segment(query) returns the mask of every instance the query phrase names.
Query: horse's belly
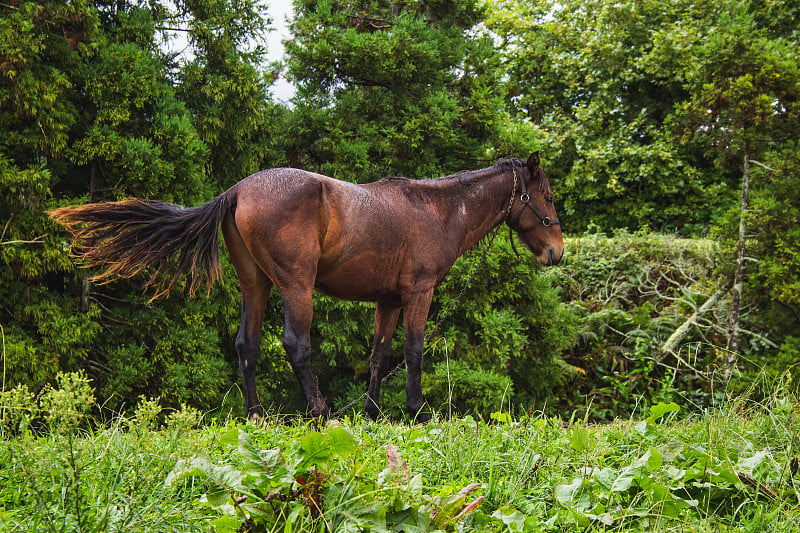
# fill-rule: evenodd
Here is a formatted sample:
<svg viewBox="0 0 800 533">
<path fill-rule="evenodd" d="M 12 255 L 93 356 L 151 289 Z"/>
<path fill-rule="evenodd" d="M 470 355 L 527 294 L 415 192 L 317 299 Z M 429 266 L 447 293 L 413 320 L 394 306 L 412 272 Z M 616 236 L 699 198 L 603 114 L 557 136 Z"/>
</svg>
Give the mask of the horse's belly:
<svg viewBox="0 0 800 533">
<path fill-rule="evenodd" d="M 400 304 L 400 295 L 398 285 L 398 277 L 385 259 L 376 258 L 366 258 L 337 265 L 332 265 L 326 268 L 322 264 L 318 272 L 315 288 L 328 295 L 345 300 L 376 301 Z"/>
</svg>

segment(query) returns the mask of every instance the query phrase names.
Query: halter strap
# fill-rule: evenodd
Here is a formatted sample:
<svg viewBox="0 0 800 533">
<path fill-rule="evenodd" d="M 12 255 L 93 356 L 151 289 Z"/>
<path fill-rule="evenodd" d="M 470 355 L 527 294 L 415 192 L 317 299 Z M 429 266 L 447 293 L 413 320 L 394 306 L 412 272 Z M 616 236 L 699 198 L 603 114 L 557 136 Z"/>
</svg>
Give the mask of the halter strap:
<svg viewBox="0 0 800 533">
<path fill-rule="evenodd" d="M 529 208 L 540 220 L 544 226 L 560 225 L 559 218 L 551 218 L 543 214 L 539 208 L 530 203 L 530 195 L 527 191 L 527 187 L 525 183 L 524 179 L 518 179 L 515 168 L 511 167 L 514 177 L 514 185 L 512 192 L 511 202 L 507 214 L 507 218 L 511 211 L 511 206 L 516 195 L 516 184 L 519 180 L 521 186 L 520 201 L 520 206 L 515 215 L 505 220 L 510 227 L 518 221 L 525 207 Z"/>
</svg>

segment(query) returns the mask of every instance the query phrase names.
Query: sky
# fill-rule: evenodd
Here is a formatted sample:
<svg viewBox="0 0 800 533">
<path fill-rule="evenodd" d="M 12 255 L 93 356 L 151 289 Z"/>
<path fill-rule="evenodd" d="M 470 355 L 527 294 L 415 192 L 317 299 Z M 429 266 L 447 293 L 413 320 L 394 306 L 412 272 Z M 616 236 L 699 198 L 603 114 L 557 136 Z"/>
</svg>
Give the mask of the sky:
<svg viewBox="0 0 800 533">
<path fill-rule="evenodd" d="M 275 30 L 268 33 L 267 38 L 268 61 L 273 61 L 282 59 L 284 51 L 284 47 L 282 41 L 288 39 L 290 36 L 287 23 L 287 18 L 291 18 L 293 14 L 292 0 L 268 0 L 267 5 L 269 14 L 272 20 L 272 26 Z M 290 99 L 294 92 L 294 88 L 285 78 L 281 77 L 271 88 L 274 99 L 279 102 L 286 103 Z"/>
<path fill-rule="evenodd" d="M 263 5 L 265 5 L 272 22 L 270 26 L 274 30 L 267 33 L 266 37 L 267 55 L 267 62 L 283 60 L 284 48 L 282 41 L 290 38 L 287 19 L 293 17 L 293 7 L 292 0 L 262 0 Z M 294 93 L 294 87 L 282 76 L 270 88 L 274 101 L 287 104 Z M 170 39 L 164 46 L 168 50 L 191 56 L 191 52 L 184 32 L 177 31 L 169 33 Z"/>
</svg>

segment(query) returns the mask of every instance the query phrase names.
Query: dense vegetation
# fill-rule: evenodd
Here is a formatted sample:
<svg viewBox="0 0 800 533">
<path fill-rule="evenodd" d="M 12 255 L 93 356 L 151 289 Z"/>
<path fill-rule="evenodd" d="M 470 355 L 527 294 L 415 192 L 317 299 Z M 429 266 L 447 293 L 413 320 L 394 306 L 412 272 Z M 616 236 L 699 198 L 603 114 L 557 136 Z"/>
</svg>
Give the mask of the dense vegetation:
<svg viewBox="0 0 800 533">
<path fill-rule="evenodd" d="M 478 531 L 517 532 L 566 531 L 734 531 L 799 532 L 797 470 L 799 422 L 797 400 L 778 382 L 763 380 L 769 401 L 746 394 L 700 414 L 687 413 L 674 403 L 656 403 L 614 423 L 596 426 L 579 417 L 550 417 L 537 413 L 516 418 L 498 410 L 486 422 L 467 415 L 413 426 L 346 418 L 338 425 L 315 429 L 301 419 L 269 419 L 259 425 L 219 421 L 194 429 L 201 415 L 190 407 L 164 413 L 156 401 L 142 401 L 132 415 L 80 430 L 92 406 L 91 389 L 83 376 L 63 376 L 41 404 L 17 395 L 0 443 L 0 527 L 7 532 L 55 531 L 226 532 L 300 531 Z M 31 424 L 40 427 L 38 432 L 25 431 Z"/>
<path fill-rule="evenodd" d="M 569 413 L 586 407 L 591 419 L 606 420 L 633 412 L 637 402 L 678 402 L 686 411 L 704 408 L 730 392 L 746 389 L 762 368 L 796 388 L 800 343 L 800 202 L 796 173 L 800 159 L 800 27 L 798 6 L 785 0 L 639 2 L 518 0 L 298 1 L 283 64 L 266 64 L 262 38 L 270 26 L 263 4 L 253 0 L 103 1 L 15 0 L 0 3 L 0 318 L 2 328 L 3 394 L 30 394 L 42 403 L 61 373 L 79 371 L 89 378 L 105 412 L 131 412 L 148 397 L 174 409 L 184 405 L 223 416 L 242 413 L 233 343 L 237 327 L 239 295 L 231 267 L 225 263 L 227 284 L 196 300 L 179 293 L 150 306 L 134 281 L 95 286 L 70 258 L 68 238 L 44 213 L 55 206 L 139 196 L 197 205 L 257 169 L 291 164 L 360 183 L 393 174 L 419 178 L 486 166 L 501 156 L 541 150 L 568 238 L 568 254 L 559 268 L 539 270 L 528 255 L 517 261 L 504 234 L 498 233 L 483 265 L 478 267 L 484 244 L 461 260 L 438 292 L 430 322 L 438 320 L 477 268 L 473 283 L 433 337 L 426 358 L 425 394 L 434 409 L 485 417 L 503 406 L 515 412 Z M 316 299 L 313 335 L 316 371 L 325 374 L 324 393 L 337 408 L 365 389 L 372 320 L 371 305 Z M 281 350 L 281 302 L 274 294 L 265 326 L 259 382 L 262 400 L 276 412 L 302 412 L 305 408 Z M 746 227 L 743 304 L 739 329 L 729 323 L 739 216 Z M 269 87 L 282 70 L 298 88 L 289 106 L 272 101 Z M 386 386 L 387 414 L 401 417 L 401 377 Z M 724 378 L 731 332 L 736 332 L 736 371 L 728 384 Z M 181 54 L 163 45 L 177 34 L 189 44 Z M 745 212 L 740 197 L 745 177 L 750 184 Z M 401 334 L 396 335 L 394 355 L 401 357 Z"/>
</svg>

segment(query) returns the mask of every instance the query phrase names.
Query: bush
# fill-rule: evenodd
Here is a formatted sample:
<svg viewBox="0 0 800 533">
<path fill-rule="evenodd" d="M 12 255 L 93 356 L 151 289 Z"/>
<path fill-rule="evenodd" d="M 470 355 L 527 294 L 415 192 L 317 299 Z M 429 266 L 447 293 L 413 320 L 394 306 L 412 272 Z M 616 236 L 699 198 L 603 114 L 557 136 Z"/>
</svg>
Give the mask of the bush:
<svg viewBox="0 0 800 533">
<path fill-rule="evenodd" d="M 94 390 L 84 372 L 64 373 L 59 372 L 56 377 L 56 386 L 46 386 L 37 394 L 31 393 L 26 385 L 20 384 L 0 395 L 0 401 L 2 412 L 2 431 L 22 434 L 35 427 L 47 428 L 52 433 L 65 434 L 87 424 L 89 411 L 95 407 Z"/>
<path fill-rule="evenodd" d="M 635 233 L 620 231 L 612 238 L 598 233 L 569 240 L 568 248 L 571 252 L 557 269 L 557 276 L 565 291 L 571 310 L 580 317 L 580 329 L 566 359 L 577 368 L 580 378 L 574 382 L 578 397 L 574 393 L 561 402 L 566 409 L 573 400 L 581 404 L 586 396 L 592 399 L 592 416 L 607 419 L 629 414 L 643 397 L 649 403 L 664 400 L 705 405 L 712 401 L 712 376 L 721 360 L 719 354 L 725 342 L 724 333 L 727 322 L 727 302 L 723 299 L 691 329 L 673 354 L 661 354 L 661 348 L 668 337 L 720 288 L 715 272 L 720 252 L 715 242 L 703 239 L 685 239 L 643 231 Z"/>
<path fill-rule="evenodd" d="M 467 362 L 455 360 L 435 363 L 432 370 L 423 377 L 423 392 L 429 404 L 442 413 L 454 414 L 475 413 L 488 420 L 492 412 L 496 411 L 509 404 L 514 395 L 514 386 L 510 377 L 493 371 L 480 368 L 472 368 Z"/>
</svg>

